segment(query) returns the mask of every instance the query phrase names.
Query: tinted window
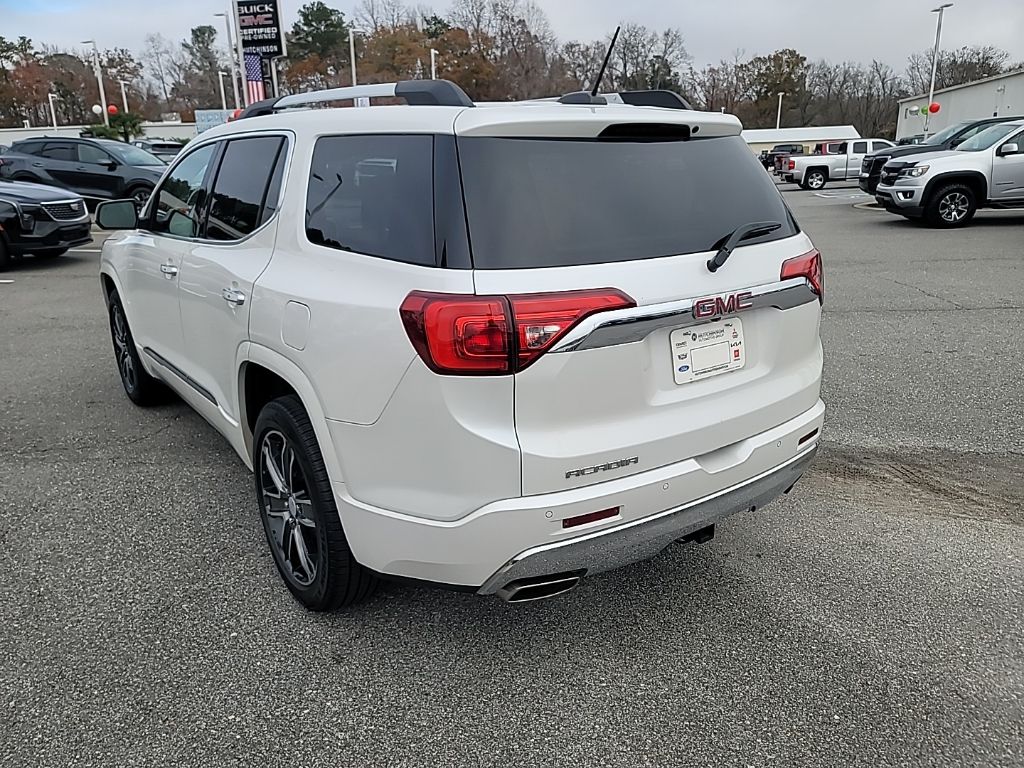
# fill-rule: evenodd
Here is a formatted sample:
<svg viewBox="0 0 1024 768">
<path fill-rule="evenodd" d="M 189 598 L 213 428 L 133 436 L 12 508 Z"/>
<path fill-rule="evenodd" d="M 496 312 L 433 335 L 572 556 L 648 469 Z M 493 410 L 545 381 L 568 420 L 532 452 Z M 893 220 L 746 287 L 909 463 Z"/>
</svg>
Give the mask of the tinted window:
<svg viewBox="0 0 1024 768">
<path fill-rule="evenodd" d="M 75 145 L 71 143 L 52 143 L 47 143 L 40 154 L 43 157 L 55 160 L 66 161 L 77 161 L 77 154 L 75 150 Z"/>
<path fill-rule="evenodd" d="M 863 154 L 867 152 L 867 141 L 861 141 L 859 142 L 854 142 L 853 144 L 852 153 L 857 154 Z"/>
<path fill-rule="evenodd" d="M 263 205 L 271 179 L 284 139 L 280 137 L 260 137 L 229 141 L 226 146 L 212 190 L 205 237 L 216 240 L 238 240 L 253 232 L 260 225 Z"/>
<path fill-rule="evenodd" d="M 458 141 L 474 266 L 483 269 L 543 267 L 628 261 L 710 250 L 741 225 L 761 221 L 779 221 L 783 226 L 761 241 L 784 238 L 797 231 L 778 190 L 739 136 L 681 141 L 604 141 L 463 137 Z"/>
<path fill-rule="evenodd" d="M 110 162 L 112 159 L 106 152 L 92 145 L 84 144 L 77 145 L 78 155 L 78 161 L 84 163 L 97 164 Z"/>
<path fill-rule="evenodd" d="M 287 145 L 282 142 L 267 191 L 263 207 L 260 223 L 268 221 L 276 212 L 281 201 L 281 191 L 285 162 L 287 155 Z"/>
<path fill-rule="evenodd" d="M 183 159 L 169 174 L 157 192 L 151 213 L 150 227 L 153 231 L 166 233 L 184 237 L 195 237 L 199 231 L 199 214 L 203 201 L 202 185 L 206 172 L 214 153 L 215 145 L 211 144 L 198 149 Z"/>
<path fill-rule="evenodd" d="M 888 143 L 880 141 L 873 141 L 872 144 L 872 150 L 876 151 L 888 149 L 891 147 Z"/>
<path fill-rule="evenodd" d="M 19 142 L 11 145 L 11 151 L 32 155 L 40 155 L 44 145 L 42 142 Z"/>
<path fill-rule="evenodd" d="M 435 265 L 433 221 L 432 166 L 433 137 L 421 135 L 323 137 L 318 140 L 314 150 L 306 203 L 306 235 L 311 242 L 338 249 L 423 265 Z"/>
</svg>

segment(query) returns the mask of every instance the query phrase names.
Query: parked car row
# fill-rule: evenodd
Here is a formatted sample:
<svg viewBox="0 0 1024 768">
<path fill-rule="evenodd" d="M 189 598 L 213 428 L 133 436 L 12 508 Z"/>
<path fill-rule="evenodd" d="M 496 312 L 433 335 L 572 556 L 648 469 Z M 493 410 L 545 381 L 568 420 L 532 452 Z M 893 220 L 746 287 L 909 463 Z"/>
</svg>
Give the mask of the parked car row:
<svg viewBox="0 0 1024 768">
<path fill-rule="evenodd" d="M 857 179 L 861 170 L 863 158 L 870 153 L 885 151 L 894 147 L 893 143 L 884 139 L 872 138 L 817 144 L 814 154 L 796 157 L 790 156 L 784 160 L 784 166 L 778 171 L 783 181 L 799 184 L 803 189 L 818 190 L 822 189 L 830 182 Z"/>
<path fill-rule="evenodd" d="M 874 191 L 876 201 L 888 211 L 938 227 L 949 228 L 964 226 L 971 222 L 978 208 L 1024 208 L 1024 119 L 1008 120 L 1004 118 L 998 121 L 980 121 L 961 131 L 955 138 L 945 137 L 942 141 L 906 148 L 914 151 L 887 158 L 882 166 L 878 183 Z M 861 188 L 871 189 L 870 168 L 861 178 Z M 957 141 L 956 149 L 942 149 L 942 145 Z M 870 157 L 872 169 L 878 161 Z M 973 134 L 964 140 L 963 133 Z"/>
</svg>

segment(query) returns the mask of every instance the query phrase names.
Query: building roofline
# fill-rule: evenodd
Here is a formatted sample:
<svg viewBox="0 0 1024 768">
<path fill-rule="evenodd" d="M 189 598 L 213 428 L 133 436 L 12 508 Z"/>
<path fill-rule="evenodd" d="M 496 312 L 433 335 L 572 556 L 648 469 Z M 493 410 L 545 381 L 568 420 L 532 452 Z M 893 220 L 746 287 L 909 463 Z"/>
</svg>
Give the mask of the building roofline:
<svg viewBox="0 0 1024 768">
<path fill-rule="evenodd" d="M 983 84 L 1010 77 L 1024 75 L 1024 68 L 1011 71 L 974 81 L 936 90 L 933 94 L 937 95 L 965 88 Z M 901 104 L 906 102 L 918 100 L 929 97 L 927 93 L 904 97 L 897 102 Z"/>
</svg>

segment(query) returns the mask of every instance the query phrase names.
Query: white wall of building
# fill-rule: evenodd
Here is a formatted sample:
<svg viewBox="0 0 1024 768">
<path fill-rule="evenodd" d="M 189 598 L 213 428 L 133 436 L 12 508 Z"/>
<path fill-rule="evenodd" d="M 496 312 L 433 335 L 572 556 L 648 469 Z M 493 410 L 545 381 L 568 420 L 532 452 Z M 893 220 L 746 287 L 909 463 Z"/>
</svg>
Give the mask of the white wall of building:
<svg viewBox="0 0 1024 768">
<path fill-rule="evenodd" d="M 0 128 L 0 144 L 9 145 L 16 141 L 29 138 L 49 136 L 69 137 L 78 138 L 85 126 L 81 125 L 67 125 L 56 128 L 50 127 L 16 128 Z M 196 137 L 196 128 L 194 123 L 170 122 L 145 122 L 143 125 L 145 132 L 144 138 L 190 139 Z"/>
<path fill-rule="evenodd" d="M 1024 115 L 1024 70 L 938 91 L 934 95 L 934 101 L 942 107 L 939 112 L 931 116 L 928 134 L 933 134 L 952 124 L 966 120 L 995 116 L 1013 116 Z M 902 100 L 899 105 L 896 137 L 901 138 L 923 133 L 925 116 L 909 114 L 909 107 L 927 105 L 929 99 L 926 94 Z"/>
</svg>

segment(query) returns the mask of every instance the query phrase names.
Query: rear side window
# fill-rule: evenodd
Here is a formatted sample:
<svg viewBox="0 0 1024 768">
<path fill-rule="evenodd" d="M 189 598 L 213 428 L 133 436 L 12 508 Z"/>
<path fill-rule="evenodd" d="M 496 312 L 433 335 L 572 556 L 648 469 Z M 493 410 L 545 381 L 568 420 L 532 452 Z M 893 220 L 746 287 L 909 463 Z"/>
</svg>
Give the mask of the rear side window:
<svg viewBox="0 0 1024 768">
<path fill-rule="evenodd" d="M 863 154 L 867 152 L 867 141 L 862 141 L 860 142 L 854 142 L 852 146 L 852 153 L 857 154 Z"/>
<path fill-rule="evenodd" d="M 264 221 L 263 210 L 274 171 L 285 142 L 281 136 L 270 136 L 232 140 L 227 142 L 211 193 L 211 199 L 205 235 L 208 239 L 225 241 L 238 240 L 252 233 Z"/>
<path fill-rule="evenodd" d="M 332 248 L 408 263 L 432 266 L 436 264 L 433 225 L 433 137 L 426 135 L 350 136 L 321 137 L 315 145 L 306 200 L 306 234 L 310 242 Z"/>
<path fill-rule="evenodd" d="M 16 143 L 11 146 L 11 151 L 35 156 L 39 156 L 41 153 L 44 146 L 42 142 L 34 141 L 36 142 L 20 142 Z"/>
<path fill-rule="evenodd" d="M 616 141 L 459 137 L 458 142 L 474 266 L 482 270 L 564 266 L 629 261 L 711 250 L 739 226 L 758 221 L 779 221 L 783 226 L 769 235 L 745 243 L 781 239 L 798 231 L 777 189 L 740 136 L 677 141 Z"/>
</svg>

